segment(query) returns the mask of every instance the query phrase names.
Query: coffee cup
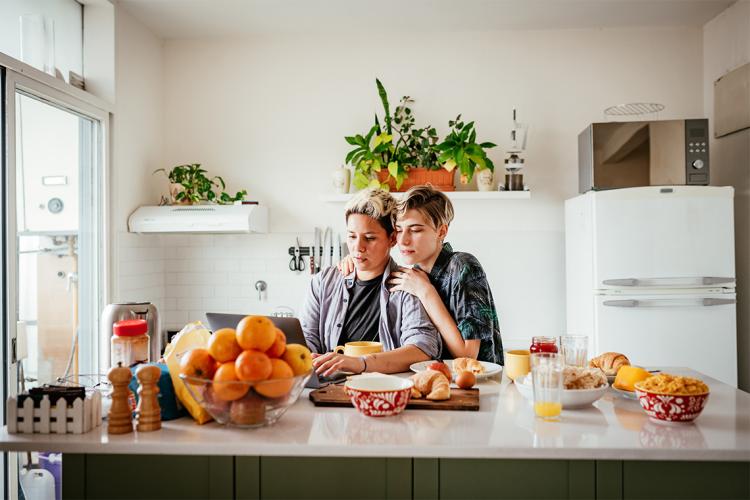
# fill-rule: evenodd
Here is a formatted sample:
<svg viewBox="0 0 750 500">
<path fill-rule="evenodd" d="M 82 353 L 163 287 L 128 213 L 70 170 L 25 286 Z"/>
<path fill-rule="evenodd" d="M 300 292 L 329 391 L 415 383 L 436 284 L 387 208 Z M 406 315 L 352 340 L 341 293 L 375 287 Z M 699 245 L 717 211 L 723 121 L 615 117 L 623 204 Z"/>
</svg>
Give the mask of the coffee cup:
<svg viewBox="0 0 750 500">
<path fill-rule="evenodd" d="M 334 352 L 348 356 L 356 357 L 381 352 L 384 350 L 381 342 L 367 341 L 355 341 L 353 342 L 348 342 L 343 346 L 338 346 L 333 349 Z"/>
<path fill-rule="evenodd" d="M 530 372 L 530 350 L 511 350 L 504 353 L 504 372 L 509 379 L 514 380 L 517 378 L 527 374 Z"/>
</svg>

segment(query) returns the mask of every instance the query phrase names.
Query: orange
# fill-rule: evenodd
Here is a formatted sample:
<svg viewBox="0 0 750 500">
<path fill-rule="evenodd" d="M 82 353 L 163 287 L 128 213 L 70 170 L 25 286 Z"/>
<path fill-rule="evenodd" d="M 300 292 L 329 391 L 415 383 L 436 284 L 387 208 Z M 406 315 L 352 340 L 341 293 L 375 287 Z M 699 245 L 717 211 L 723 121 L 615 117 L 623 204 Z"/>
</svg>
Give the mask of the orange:
<svg viewBox="0 0 750 500">
<path fill-rule="evenodd" d="M 276 339 L 276 328 L 270 319 L 264 316 L 246 316 L 238 323 L 236 331 L 236 339 L 243 350 L 252 349 L 265 352 L 272 346 Z"/>
<path fill-rule="evenodd" d="M 274 358 L 278 358 L 282 356 L 286 348 L 286 339 L 284 333 L 279 329 L 277 328 L 275 329 L 276 337 L 274 342 L 271 346 L 266 352 L 267 356 Z"/>
<path fill-rule="evenodd" d="M 208 379 L 212 379 L 217 368 L 216 362 L 207 349 L 199 348 L 195 348 L 183 354 L 180 360 L 180 373 L 187 376 Z"/>
<path fill-rule="evenodd" d="M 239 380 L 254 382 L 267 379 L 272 373 L 272 364 L 270 358 L 262 352 L 253 350 L 244 350 L 237 358 L 235 362 L 236 373 Z"/>
<path fill-rule="evenodd" d="M 228 328 L 224 328 L 216 331 L 209 339 L 207 347 L 209 352 L 215 360 L 221 363 L 235 360 L 243 350 L 236 341 L 236 333 L 234 329 Z"/>
<path fill-rule="evenodd" d="M 260 383 L 255 386 L 255 391 L 264 396 L 271 398 L 278 398 L 288 394 L 294 383 L 294 373 L 289 365 L 281 359 L 271 359 L 272 367 L 271 380 Z"/>
<path fill-rule="evenodd" d="M 235 370 L 235 366 L 234 362 L 227 362 L 221 364 L 216 371 L 213 380 L 213 391 L 216 398 L 225 401 L 231 401 L 236 400 L 244 396 L 248 391 L 250 387 L 248 384 L 239 382 Z"/>
</svg>

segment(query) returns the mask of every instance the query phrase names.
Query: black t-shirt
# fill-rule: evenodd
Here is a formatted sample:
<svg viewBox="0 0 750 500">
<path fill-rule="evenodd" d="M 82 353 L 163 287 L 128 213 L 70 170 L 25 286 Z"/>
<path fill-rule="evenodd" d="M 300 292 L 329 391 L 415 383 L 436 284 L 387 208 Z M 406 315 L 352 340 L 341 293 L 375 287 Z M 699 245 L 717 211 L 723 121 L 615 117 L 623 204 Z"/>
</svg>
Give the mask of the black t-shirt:
<svg viewBox="0 0 750 500">
<path fill-rule="evenodd" d="M 350 292 L 349 305 L 338 345 L 343 345 L 347 342 L 358 341 L 377 341 L 379 337 L 380 303 L 380 290 L 383 274 L 375 278 L 365 281 L 357 279 Z"/>
</svg>

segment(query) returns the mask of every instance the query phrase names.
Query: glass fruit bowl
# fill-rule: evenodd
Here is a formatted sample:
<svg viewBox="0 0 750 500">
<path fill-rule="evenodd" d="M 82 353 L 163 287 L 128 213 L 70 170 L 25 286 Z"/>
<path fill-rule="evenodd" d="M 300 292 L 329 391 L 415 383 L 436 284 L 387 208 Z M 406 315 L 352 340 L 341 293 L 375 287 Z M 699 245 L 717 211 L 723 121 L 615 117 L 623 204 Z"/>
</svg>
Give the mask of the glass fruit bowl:
<svg viewBox="0 0 750 500">
<path fill-rule="evenodd" d="M 271 379 L 257 382 L 235 381 L 217 381 L 180 374 L 180 376 L 191 395 L 218 423 L 245 428 L 253 428 L 271 425 L 278 421 L 290 406 L 296 402 L 312 372 L 288 378 Z"/>
</svg>

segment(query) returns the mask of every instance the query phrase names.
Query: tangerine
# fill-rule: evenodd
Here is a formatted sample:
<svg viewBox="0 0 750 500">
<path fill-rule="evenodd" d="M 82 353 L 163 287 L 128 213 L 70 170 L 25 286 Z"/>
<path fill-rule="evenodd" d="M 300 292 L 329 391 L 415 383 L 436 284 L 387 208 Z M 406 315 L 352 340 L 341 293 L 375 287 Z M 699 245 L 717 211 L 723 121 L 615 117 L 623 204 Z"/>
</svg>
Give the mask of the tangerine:
<svg viewBox="0 0 750 500">
<path fill-rule="evenodd" d="M 195 348 L 183 354 L 180 360 L 180 373 L 187 376 L 192 377 L 207 379 L 213 378 L 217 368 L 216 362 L 207 349 L 199 348 Z"/>
<path fill-rule="evenodd" d="M 235 360 L 243 350 L 236 340 L 236 333 L 234 329 L 230 328 L 223 328 L 216 331 L 209 339 L 207 347 L 209 352 L 215 360 L 221 363 Z"/>
<path fill-rule="evenodd" d="M 282 356 L 286 348 L 286 338 L 284 334 L 280 329 L 277 328 L 275 329 L 276 337 L 274 342 L 271 346 L 266 352 L 267 355 L 272 358 L 278 358 Z"/>
<path fill-rule="evenodd" d="M 237 341 L 242 348 L 246 350 L 251 349 L 263 352 L 267 351 L 274 343 L 276 339 L 276 328 L 272 321 L 264 316 L 246 316 L 238 323 L 236 331 L 236 337 Z"/>
<path fill-rule="evenodd" d="M 234 362 L 224 362 L 218 368 L 214 376 L 212 386 L 215 397 L 224 401 L 231 401 L 239 399 L 247 393 L 250 387 L 247 383 L 240 382 L 236 374 Z"/>
<path fill-rule="evenodd" d="M 264 396 L 270 398 L 279 398 L 289 393 L 294 383 L 294 373 L 291 367 L 284 361 L 276 358 L 270 360 L 272 367 L 271 380 L 260 383 L 255 386 L 255 391 Z"/>
<path fill-rule="evenodd" d="M 267 379 L 272 374 L 273 366 L 270 359 L 265 353 L 254 350 L 244 350 L 237 358 L 234 363 L 237 376 L 239 380 L 251 382 L 255 382 Z"/>
</svg>

